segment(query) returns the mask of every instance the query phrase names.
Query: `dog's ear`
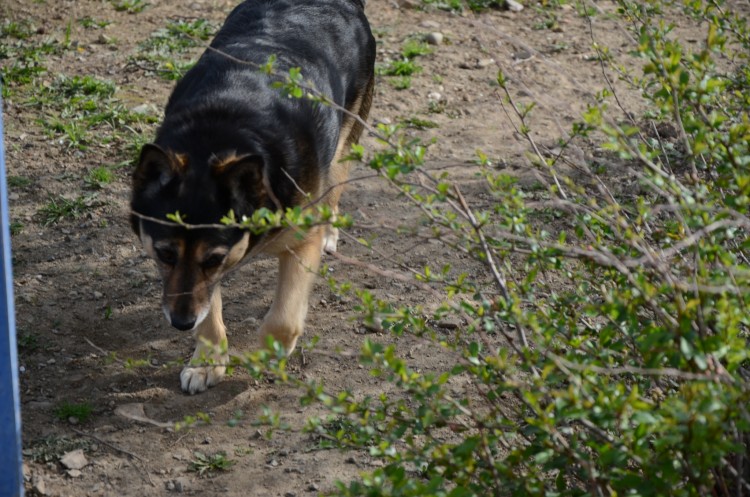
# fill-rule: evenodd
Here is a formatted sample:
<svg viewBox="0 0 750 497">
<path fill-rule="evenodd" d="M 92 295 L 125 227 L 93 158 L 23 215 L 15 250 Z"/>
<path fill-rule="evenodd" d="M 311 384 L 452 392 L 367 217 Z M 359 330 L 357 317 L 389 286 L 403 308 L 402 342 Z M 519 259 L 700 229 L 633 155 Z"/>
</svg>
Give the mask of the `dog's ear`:
<svg viewBox="0 0 750 497">
<path fill-rule="evenodd" d="M 146 196 L 150 196 L 156 193 L 166 186 L 173 178 L 179 174 L 181 165 L 178 157 L 171 156 L 156 144 L 146 144 L 142 148 L 138 164 L 133 174 L 133 190 L 143 192 Z"/>
<path fill-rule="evenodd" d="M 245 155 L 243 156 L 233 156 L 217 161 L 211 165 L 212 172 L 217 182 L 230 196 L 232 208 L 237 215 L 248 214 L 266 204 L 268 197 L 266 186 L 263 157 L 256 155 Z"/>
</svg>

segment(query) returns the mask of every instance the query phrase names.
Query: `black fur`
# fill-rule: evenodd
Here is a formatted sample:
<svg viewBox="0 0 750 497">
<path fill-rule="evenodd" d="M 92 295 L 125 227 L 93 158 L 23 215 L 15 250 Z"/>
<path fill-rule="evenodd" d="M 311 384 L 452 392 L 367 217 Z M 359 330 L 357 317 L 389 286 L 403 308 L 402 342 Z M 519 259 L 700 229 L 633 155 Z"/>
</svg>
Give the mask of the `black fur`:
<svg viewBox="0 0 750 497">
<path fill-rule="evenodd" d="M 333 158 L 343 115 L 339 110 L 303 99 L 285 98 L 271 84 L 273 79 L 258 70 L 274 54 L 277 58 L 274 68 L 282 76 L 292 68 L 299 67 L 305 80 L 338 105 L 346 107 L 363 94 L 371 78 L 375 55 L 375 44 L 359 0 L 248 0 L 236 7 L 199 61 L 176 86 L 170 98 L 152 150 L 156 158 L 149 158 L 145 148 L 135 174 L 131 208 L 135 212 L 162 219 L 169 213 L 179 211 L 188 224 L 216 223 L 232 209 L 238 216 L 249 215 L 262 205 L 274 209 L 273 196 L 285 207 L 297 204 L 301 199 L 296 184 L 304 188 L 315 185 Z M 212 159 L 223 154 L 252 157 L 242 172 L 218 172 L 211 167 Z M 260 181 L 265 174 L 274 196 L 262 195 Z M 171 154 L 181 154 L 186 161 L 184 169 L 175 164 Z M 162 164 L 157 164 L 159 149 L 163 154 Z M 136 231 L 139 220 L 134 217 L 133 224 Z"/>
</svg>

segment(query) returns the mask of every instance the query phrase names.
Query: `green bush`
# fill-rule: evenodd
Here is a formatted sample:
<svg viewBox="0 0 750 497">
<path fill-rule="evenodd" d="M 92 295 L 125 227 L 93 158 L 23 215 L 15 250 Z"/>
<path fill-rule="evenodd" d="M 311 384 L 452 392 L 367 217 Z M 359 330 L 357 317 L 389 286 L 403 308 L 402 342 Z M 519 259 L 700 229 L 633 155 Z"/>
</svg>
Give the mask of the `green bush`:
<svg viewBox="0 0 750 497">
<path fill-rule="evenodd" d="M 513 89 L 501 73 L 497 78 L 520 133 L 528 138 L 544 188 L 523 189 L 514 178 L 494 171 L 485 157 L 480 157 L 493 203 L 474 205 L 447 176 L 434 177 L 421 167 L 425 148 L 398 135 L 398 128 L 381 126 L 377 131 L 385 146 L 368 164 L 426 214 L 418 233 L 469 255 L 485 268 L 475 280 L 440 260 L 422 270 L 419 280 L 444 294 L 445 304 L 433 312 L 379 300 L 366 290 L 357 292 L 363 322 L 396 335 L 413 334 L 454 361 L 455 366 L 424 372 L 414 370 L 395 345 L 365 340 L 360 361 L 396 390 L 373 398 L 328 391 L 323 383 L 290 379 L 280 354 L 270 368 L 282 379 L 305 387 L 304 402 L 323 404 L 332 415 L 309 420 L 308 428 L 332 446 L 366 450 L 385 465 L 349 483 L 340 483 L 335 496 L 559 496 L 614 495 L 664 496 L 747 495 L 750 489 L 746 442 L 750 433 L 748 347 L 750 281 L 748 204 L 750 200 L 750 72 L 747 60 L 750 49 L 746 19 L 717 1 L 665 2 L 618 1 L 619 14 L 635 35 L 634 53 L 645 61 L 638 77 L 620 66 L 605 47 L 596 46 L 601 62 L 642 93 L 648 112 L 641 118 L 617 124 L 609 107 L 615 96 L 611 85 L 573 127 L 559 154 L 546 157 L 534 144 L 527 119 L 534 107 L 516 104 Z M 692 52 L 672 34 L 667 19 L 698 23 L 705 28 L 705 44 Z M 587 162 L 568 159 L 568 148 L 574 143 L 600 152 Z M 434 324 L 454 315 L 464 324 L 448 335 Z M 245 365 L 257 373 L 269 364 L 262 354 L 247 357 Z M 564 175 L 565 160 L 575 161 L 576 177 Z"/>
</svg>

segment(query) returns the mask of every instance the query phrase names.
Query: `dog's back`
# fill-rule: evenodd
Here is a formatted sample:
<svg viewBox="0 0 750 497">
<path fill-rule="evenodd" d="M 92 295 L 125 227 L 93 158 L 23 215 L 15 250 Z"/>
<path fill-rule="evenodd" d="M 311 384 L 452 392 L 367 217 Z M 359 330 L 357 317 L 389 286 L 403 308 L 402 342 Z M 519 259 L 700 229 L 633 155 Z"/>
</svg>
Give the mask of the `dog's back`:
<svg viewBox="0 0 750 497">
<path fill-rule="evenodd" d="M 244 2 L 234 9 L 206 52 L 175 88 L 165 111 L 165 119 L 155 142 L 164 149 L 178 150 L 188 155 L 197 182 L 204 182 L 209 156 L 221 150 L 231 150 L 238 155 L 257 154 L 265 157 L 270 183 L 276 187 L 275 196 L 287 207 L 300 201 L 298 188 L 315 195 L 321 192 L 315 183 L 320 183 L 334 157 L 344 115 L 340 110 L 303 99 L 279 98 L 279 89 L 271 87 L 271 78 L 259 70 L 271 56 L 275 56 L 274 72 L 282 77 L 292 68 L 299 67 L 305 82 L 339 106 L 350 110 L 354 101 L 366 93 L 371 82 L 375 53 L 375 44 L 360 2 L 356 0 L 257 0 Z M 197 219 L 198 213 L 193 213 L 194 222 L 213 222 L 217 220 Z M 191 210 L 189 205 L 176 206 L 184 212 Z"/>
</svg>

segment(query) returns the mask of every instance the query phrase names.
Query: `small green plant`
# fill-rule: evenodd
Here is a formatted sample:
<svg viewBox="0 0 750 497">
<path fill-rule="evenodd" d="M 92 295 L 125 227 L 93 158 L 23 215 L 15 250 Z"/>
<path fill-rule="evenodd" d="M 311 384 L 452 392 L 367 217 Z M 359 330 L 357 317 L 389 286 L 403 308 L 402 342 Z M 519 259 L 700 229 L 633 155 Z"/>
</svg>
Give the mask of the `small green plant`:
<svg viewBox="0 0 750 497">
<path fill-rule="evenodd" d="M 411 117 L 402 120 L 401 122 L 406 126 L 409 127 L 422 130 L 427 129 L 438 128 L 439 126 L 436 122 L 429 120 L 416 117 Z"/>
<path fill-rule="evenodd" d="M 141 12 L 150 4 L 143 0 L 110 0 L 115 10 L 119 12 L 126 12 L 130 14 L 136 14 Z"/>
<path fill-rule="evenodd" d="M 396 60 L 391 62 L 386 66 L 382 66 L 378 68 L 378 72 L 383 75 L 390 76 L 410 76 L 419 72 L 423 69 L 411 60 L 405 59 L 401 60 Z"/>
<path fill-rule="evenodd" d="M 390 82 L 396 90 L 405 90 L 411 88 L 412 80 L 410 76 L 400 76 L 402 77 L 397 77 L 390 80 Z"/>
<path fill-rule="evenodd" d="M 252 455 L 254 453 L 254 449 L 251 447 L 239 447 L 239 446 L 234 448 L 234 455 L 238 457 L 243 457 L 248 455 Z"/>
<path fill-rule="evenodd" d="M 87 187 L 96 189 L 100 189 L 114 181 L 115 175 L 113 171 L 106 166 L 99 166 L 90 170 L 84 180 Z"/>
<path fill-rule="evenodd" d="M 440 114 L 445 113 L 446 105 L 444 100 L 428 100 L 428 112 L 434 114 Z"/>
<path fill-rule="evenodd" d="M 140 44 L 140 52 L 131 58 L 131 63 L 149 73 L 157 74 L 164 79 L 171 80 L 177 80 L 196 63 L 193 59 L 185 60 L 181 55 L 193 48 L 200 46 L 216 32 L 216 27 L 204 18 L 191 21 L 178 20 L 169 22 L 165 28 L 155 31 L 147 40 Z"/>
<path fill-rule="evenodd" d="M 401 55 L 406 59 L 412 59 L 416 57 L 421 56 L 432 53 L 432 49 L 425 43 L 421 41 L 410 39 L 402 46 Z"/>
<path fill-rule="evenodd" d="M 78 23 L 83 27 L 89 29 L 100 29 L 104 28 L 108 26 L 113 22 L 105 20 L 98 20 L 88 16 L 78 19 Z"/>
<path fill-rule="evenodd" d="M 11 221 L 10 228 L 10 232 L 12 236 L 18 235 L 18 234 L 22 233 L 24 226 L 22 222 L 18 221 Z"/>
<path fill-rule="evenodd" d="M 31 36 L 33 32 L 31 25 L 25 21 L 15 22 L 17 21 L 5 21 L 0 27 L 0 38 L 14 38 L 18 40 L 25 40 Z"/>
<path fill-rule="evenodd" d="M 55 410 L 54 413 L 57 418 L 64 421 L 74 418 L 78 423 L 85 423 L 90 418 L 93 413 L 93 408 L 88 402 L 80 403 L 70 403 L 66 401 L 58 406 Z"/>
<path fill-rule="evenodd" d="M 73 76 L 59 75 L 52 84 L 34 93 L 26 103 L 47 111 L 54 116 L 38 120 L 49 136 L 60 138 L 60 143 L 70 148 L 85 150 L 92 145 L 105 145 L 114 140 L 122 140 L 124 132 L 132 133 L 132 126 L 136 124 L 150 124 L 156 122 L 156 117 L 148 114 L 136 113 L 127 110 L 114 96 L 117 87 L 111 82 L 90 76 Z M 103 129 L 107 129 L 107 133 L 102 134 Z"/>
<path fill-rule="evenodd" d="M 461 11 L 467 8 L 475 12 L 480 12 L 492 8 L 502 8 L 505 4 L 505 0 L 425 0 L 421 0 L 424 4 L 433 6 L 441 9 L 455 11 Z"/>
<path fill-rule="evenodd" d="M 17 338 L 17 345 L 19 350 L 27 353 L 36 351 L 39 347 L 38 335 L 28 332 L 24 332 L 19 334 Z"/>
<path fill-rule="evenodd" d="M 51 86 L 48 92 L 50 96 L 67 99 L 73 101 L 90 98 L 101 99 L 106 99 L 110 97 L 114 94 L 116 87 L 112 82 L 99 79 L 90 75 L 69 77 L 61 74 L 54 82 Z"/>
<path fill-rule="evenodd" d="M 237 462 L 228 458 L 224 452 L 220 452 L 210 455 L 197 451 L 194 454 L 195 459 L 190 462 L 188 466 L 188 471 L 197 473 L 201 477 L 206 476 L 219 471 L 227 471 Z"/>
<path fill-rule="evenodd" d="M 196 46 L 200 45 L 200 41 L 207 41 L 215 34 L 217 30 L 215 26 L 206 19 L 201 18 L 190 21 L 178 20 L 169 22 L 167 26 L 167 30 L 169 34 L 185 43 L 185 46 Z M 193 41 L 187 42 L 190 38 Z"/>
<path fill-rule="evenodd" d="M 30 87 L 32 83 L 36 82 L 38 77 L 47 72 L 45 64 L 45 56 L 54 53 L 61 53 L 61 44 L 54 42 L 45 42 L 38 45 L 26 42 L 18 44 L 12 44 L 0 43 L 0 59 L 10 59 L 10 62 L 0 65 L 0 77 L 3 98 L 9 98 L 23 88 L 32 94 L 37 88 Z"/>
<path fill-rule="evenodd" d="M 31 185 L 33 182 L 33 180 L 27 177 L 21 176 L 8 176 L 6 179 L 7 183 L 10 188 L 17 188 L 21 189 Z"/>
<path fill-rule="evenodd" d="M 421 0 L 426 5 L 430 5 L 440 9 L 455 11 L 460 11 L 464 9 L 464 4 L 462 0 Z"/>
<path fill-rule="evenodd" d="M 537 11 L 539 15 L 539 19 L 533 24 L 532 28 L 536 30 L 549 30 L 556 31 L 560 29 L 558 16 L 555 12 L 545 8 L 537 7 Z"/>
<path fill-rule="evenodd" d="M 506 5 L 504 0 L 467 0 L 467 4 L 470 10 L 477 12 L 492 8 L 502 8 Z"/>
<path fill-rule="evenodd" d="M 53 137 L 60 136 L 60 143 L 69 148 L 76 148 L 80 150 L 85 150 L 88 148 L 89 138 L 86 128 L 76 121 L 68 121 L 60 119 L 54 119 L 47 121 L 40 121 L 49 137 Z"/>
<path fill-rule="evenodd" d="M 312 439 L 317 443 L 315 449 L 321 450 L 334 448 L 340 446 L 350 445 L 355 446 L 366 446 L 373 442 L 373 437 L 366 432 L 361 430 L 352 420 L 344 416 L 329 416 L 325 418 L 309 418 L 305 427 L 305 431 L 311 434 Z"/>
<path fill-rule="evenodd" d="M 48 226 L 59 222 L 66 219 L 70 220 L 74 220 L 79 218 L 96 206 L 95 196 L 79 196 L 72 200 L 58 195 L 50 198 L 47 204 L 40 208 L 38 215 L 43 225 Z"/>
<path fill-rule="evenodd" d="M 379 74 L 392 77 L 389 81 L 396 90 L 405 90 L 411 88 L 412 82 L 411 76 L 420 72 L 423 69 L 412 60 L 416 57 L 431 53 L 431 50 L 426 43 L 413 39 L 408 39 L 404 44 L 401 51 L 402 59 L 393 61 L 386 65 L 378 65 L 375 71 Z"/>
</svg>

